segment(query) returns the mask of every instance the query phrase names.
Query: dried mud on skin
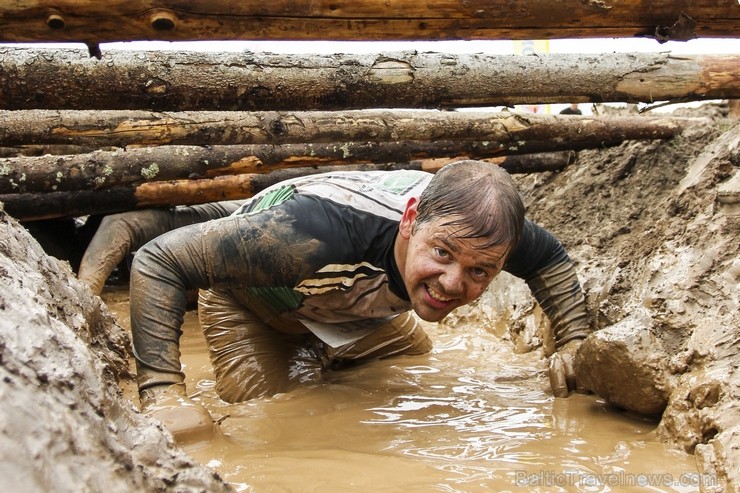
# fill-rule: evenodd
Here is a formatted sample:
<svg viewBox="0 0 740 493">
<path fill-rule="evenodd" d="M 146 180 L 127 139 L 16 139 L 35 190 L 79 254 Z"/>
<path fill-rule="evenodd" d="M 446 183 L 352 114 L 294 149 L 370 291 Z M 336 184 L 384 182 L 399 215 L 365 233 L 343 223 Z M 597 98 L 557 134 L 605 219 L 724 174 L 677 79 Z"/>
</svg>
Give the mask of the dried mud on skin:
<svg viewBox="0 0 740 493">
<path fill-rule="evenodd" d="M 740 490 L 740 307 L 738 303 L 740 274 L 740 205 L 732 202 L 739 178 L 740 123 L 725 116 L 726 107 L 719 104 L 676 116 L 709 116 L 714 124 L 690 129 L 671 141 L 629 142 L 612 149 L 580 151 L 577 162 L 561 172 L 517 176 L 530 217 L 559 236 L 576 262 L 596 332 L 587 342 L 595 353 L 612 352 L 643 371 L 645 378 L 602 390 L 625 406 L 662 409 L 658 433 L 666 441 L 696 455 L 699 471 L 719 478 L 723 485 L 706 491 Z M 9 491 L 228 491 L 228 485 L 183 454 L 159 424 L 140 415 L 123 396 L 117 382 L 129 379 L 129 339 L 100 300 L 76 280 L 67 264 L 47 256 L 22 226 L 0 211 L 0 371 L 3 381 L 0 387 L 0 486 Z M 512 339 L 521 350 L 543 351 L 543 364 L 552 344 L 542 334 L 546 322 L 524 288 L 502 276 L 478 303 L 450 315 L 451 323 L 480 320 L 497 336 Z M 624 378 L 611 372 L 608 361 L 587 370 L 604 380 Z M 641 344 L 617 344 L 637 340 Z"/>
</svg>

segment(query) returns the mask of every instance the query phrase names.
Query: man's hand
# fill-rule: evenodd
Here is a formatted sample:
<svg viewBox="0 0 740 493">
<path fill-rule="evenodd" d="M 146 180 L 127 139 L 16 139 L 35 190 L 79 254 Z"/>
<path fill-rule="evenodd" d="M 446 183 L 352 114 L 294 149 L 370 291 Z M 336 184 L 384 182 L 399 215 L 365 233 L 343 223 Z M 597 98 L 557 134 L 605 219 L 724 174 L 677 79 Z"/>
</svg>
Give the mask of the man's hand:
<svg viewBox="0 0 740 493">
<path fill-rule="evenodd" d="M 574 370 L 574 364 L 575 358 L 583 339 L 576 339 L 568 342 L 549 358 L 549 376 L 552 389 L 555 397 L 568 397 L 570 392 L 575 390 L 582 394 L 586 391 L 578 386 Z"/>
<path fill-rule="evenodd" d="M 189 398 L 186 394 L 184 384 L 165 384 L 144 389 L 140 394 L 141 409 L 144 414 L 157 419 L 171 432 L 178 443 L 183 444 L 192 443 L 209 439 L 213 436 L 216 430 L 211 417 L 205 407 Z"/>
</svg>

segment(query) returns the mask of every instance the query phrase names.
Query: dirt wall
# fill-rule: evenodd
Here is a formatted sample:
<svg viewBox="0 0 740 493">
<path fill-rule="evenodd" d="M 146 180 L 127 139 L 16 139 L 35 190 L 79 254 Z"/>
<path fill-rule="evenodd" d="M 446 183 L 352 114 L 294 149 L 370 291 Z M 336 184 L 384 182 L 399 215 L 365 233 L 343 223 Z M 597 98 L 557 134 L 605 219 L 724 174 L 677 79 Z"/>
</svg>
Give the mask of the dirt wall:
<svg viewBox="0 0 740 493">
<path fill-rule="evenodd" d="M 576 164 L 561 172 L 530 175 L 518 179 L 531 217 L 559 236 L 574 259 L 587 296 L 594 332 L 584 344 L 578 367 L 578 378 L 615 406 L 660 420 L 658 431 L 662 439 L 696 455 L 700 471 L 718 478 L 723 485 L 716 490 L 740 491 L 740 217 L 740 121 L 728 117 L 726 105 L 712 105 L 700 110 L 683 110 L 691 116 L 708 116 L 713 123 L 694 127 L 672 141 L 628 142 L 616 148 L 580 152 Z M 522 350 L 542 348 L 546 354 L 550 350 L 542 328 L 547 322 L 531 300 L 512 305 L 511 300 L 528 298 L 509 294 L 527 287 L 501 280 L 489 291 L 487 301 L 479 304 L 492 328 L 516 341 Z M 497 308 L 507 323 L 497 322 Z"/>
<path fill-rule="evenodd" d="M 68 264 L 47 256 L 35 240 L 0 209 L 0 379 L 0 490 L 20 492 L 155 492 L 159 491 L 200 492 L 229 491 L 226 485 L 210 471 L 197 464 L 173 444 L 171 436 L 157 423 L 135 412 L 131 403 L 123 397 L 116 380 L 128 374 L 128 337 L 97 297 L 73 275 Z"/>
</svg>

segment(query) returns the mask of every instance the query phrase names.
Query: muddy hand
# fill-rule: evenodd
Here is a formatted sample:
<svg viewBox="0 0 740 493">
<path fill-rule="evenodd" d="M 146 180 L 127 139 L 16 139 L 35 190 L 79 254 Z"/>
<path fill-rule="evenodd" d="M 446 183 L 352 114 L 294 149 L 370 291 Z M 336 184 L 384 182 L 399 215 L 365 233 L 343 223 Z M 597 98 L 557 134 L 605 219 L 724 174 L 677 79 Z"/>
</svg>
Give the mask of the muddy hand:
<svg viewBox="0 0 740 493">
<path fill-rule="evenodd" d="M 192 443 L 209 439 L 215 434 L 215 427 L 212 419 L 205 407 L 186 396 L 184 384 L 175 384 L 171 385 L 160 385 L 143 390 L 140 394 L 142 413 L 161 421 L 166 428 L 172 433 L 176 441 L 181 444 Z"/>
<path fill-rule="evenodd" d="M 582 340 L 572 340 L 566 344 L 550 357 L 549 362 L 549 376 L 552 389 L 555 397 L 568 397 L 569 393 L 574 390 L 580 392 L 584 391 L 578 387 L 574 370 L 574 361 Z"/>
</svg>

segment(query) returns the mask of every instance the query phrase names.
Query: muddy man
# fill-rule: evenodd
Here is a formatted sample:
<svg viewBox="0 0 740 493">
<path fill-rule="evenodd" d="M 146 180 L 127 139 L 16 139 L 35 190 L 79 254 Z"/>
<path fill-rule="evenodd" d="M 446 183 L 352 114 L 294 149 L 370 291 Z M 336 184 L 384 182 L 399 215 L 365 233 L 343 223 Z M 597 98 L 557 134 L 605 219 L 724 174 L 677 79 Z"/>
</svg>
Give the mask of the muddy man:
<svg viewBox="0 0 740 493">
<path fill-rule="evenodd" d="M 418 171 L 339 172 L 302 177 L 274 185 L 249 200 L 154 211 L 141 211 L 108 216 L 84 256 L 79 276 L 99 292 L 107 276 L 128 251 L 138 248 L 132 266 L 130 286 L 131 323 L 142 410 L 162 419 L 175 435 L 212 425 L 207 411 L 187 397 L 179 357 L 179 341 L 188 291 L 199 289 L 199 317 L 209 348 L 219 396 L 230 403 L 284 391 L 301 382 L 314 380 L 322 371 L 365 360 L 429 352 L 433 345 L 417 320 L 439 321 L 456 308 L 476 300 L 502 269 L 525 280 L 551 323 L 557 351 L 551 358 L 551 382 L 556 396 L 565 396 L 576 387 L 571 361 L 589 329 L 584 297 L 571 260 L 556 237 L 525 218 L 525 210 L 514 181 L 501 167 L 477 161 L 461 161 L 447 165 L 435 174 Z"/>
</svg>

